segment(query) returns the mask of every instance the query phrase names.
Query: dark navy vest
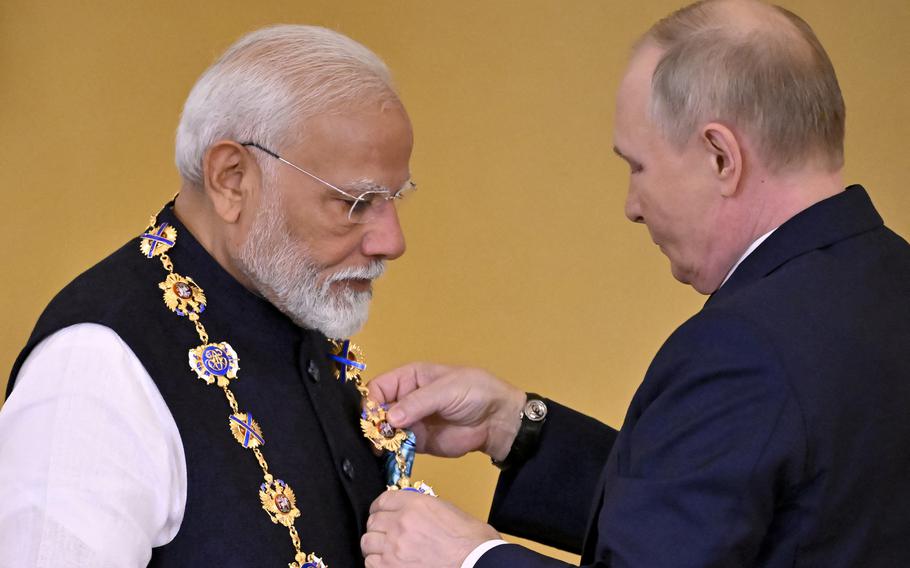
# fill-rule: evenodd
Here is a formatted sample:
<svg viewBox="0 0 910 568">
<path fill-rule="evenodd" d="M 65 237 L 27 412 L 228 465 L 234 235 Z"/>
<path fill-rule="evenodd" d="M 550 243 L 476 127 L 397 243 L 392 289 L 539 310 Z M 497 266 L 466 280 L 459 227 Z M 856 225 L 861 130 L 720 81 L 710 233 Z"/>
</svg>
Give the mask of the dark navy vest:
<svg viewBox="0 0 910 568">
<path fill-rule="evenodd" d="M 168 207 L 157 218 L 178 228 L 177 245 L 168 252 L 176 273 L 193 278 L 206 293 L 208 305 L 201 317 L 212 342 L 228 341 L 239 355 L 239 378 L 230 384 L 242 412 L 251 413 L 262 427 L 266 443 L 263 450 L 272 474 L 288 483 L 295 492 L 301 516 L 296 523 L 304 552 L 315 552 L 331 568 L 363 567 L 359 544 L 372 500 L 384 490 L 382 469 L 359 431 L 360 399 L 353 385 L 336 382 L 328 360 L 328 342 L 321 333 L 301 328 L 265 300 L 249 292 L 214 261 Z M 36 345 L 59 329 L 78 323 L 97 323 L 111 328 L 128 344 L 154 380 L 171 412 L 181 435 L 187 463 L 187 500 L 183 522 L 173 542 L 153 550 L 150 566 L 286 567 L 295 558 L 286 527 L 272 523 L 260 503 L 258 492 L 263 475 L 252 453 L 236 442 L 228 427 L 229 407 L 222 391 L 199 380 L 188 366 L 188 350 L 201 344 L 192 323 L 166 309 L 159 286 L 166 274 L 157 258 L 149 259 L 140 253 L 138 237 L 74 280 L 51 301 L 13 367 L 8 393 L 24 360 Z"/>
</svg>

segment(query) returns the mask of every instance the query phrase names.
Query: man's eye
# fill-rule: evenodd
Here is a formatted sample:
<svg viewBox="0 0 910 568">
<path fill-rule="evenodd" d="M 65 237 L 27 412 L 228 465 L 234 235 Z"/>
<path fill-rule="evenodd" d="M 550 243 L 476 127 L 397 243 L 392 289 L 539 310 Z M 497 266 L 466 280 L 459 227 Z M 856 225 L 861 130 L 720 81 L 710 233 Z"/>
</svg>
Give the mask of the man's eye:
<svg viewBox="0 0 910 568">
<path fill-rule="evenodd" d="M 373 198 L 363 198 L 356 200 L 352 200 L 348 202 L 350 204 L 351 210 L 352 215 L 356 215 L 361 214 L 368 210 L 373 203 Z"/>
</svg>

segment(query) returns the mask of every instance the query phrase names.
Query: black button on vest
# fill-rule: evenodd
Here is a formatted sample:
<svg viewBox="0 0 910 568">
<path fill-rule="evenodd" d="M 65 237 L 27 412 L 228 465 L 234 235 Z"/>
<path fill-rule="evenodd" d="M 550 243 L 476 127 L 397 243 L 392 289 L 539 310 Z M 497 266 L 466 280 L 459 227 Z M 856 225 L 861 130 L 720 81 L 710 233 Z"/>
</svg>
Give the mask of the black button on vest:
<svg viewBox="0 0 910 568">
<path fill-rule="evenodd" d="M 342 460 L 342 469 L 344 474 L 348 480 L 353 480 L 355 472 L 354 467 L 350 460 L 346 458 Z"/>
<path fill-rule="evenodd" d="M 309 376 L 314 382 L 318 382 L 320 379 L 320 372 L 318 367 L 314 360 L 310 360 L 308 365 L 307 372 Z"/>
</svg>

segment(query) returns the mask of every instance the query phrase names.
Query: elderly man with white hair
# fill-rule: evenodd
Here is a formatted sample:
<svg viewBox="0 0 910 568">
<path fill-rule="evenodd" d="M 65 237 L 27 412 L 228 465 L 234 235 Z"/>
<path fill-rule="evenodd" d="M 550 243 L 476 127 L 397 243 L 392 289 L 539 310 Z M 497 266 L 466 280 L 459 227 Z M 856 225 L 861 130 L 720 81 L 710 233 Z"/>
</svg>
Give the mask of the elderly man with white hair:
<svg viewBox="0 0 910 568">
<path fill-rule="evenodd" d="M 382 467 L 358 429 L 361 398 L 354 386 L 334 379 L 329 338 L 345 338 L 366 322 L 373 280 L 406 249 L 395 202 L 415 186 L 410 178 L 411 125 L 384 64 L 365 47 L 331 30 L 306 26 L 279 26 L 255 31 L 236 42 L 201 76 L 187 99 L 176 136 L 176 162 L 183 181 L 179 194 L 148 222 L 137 222 L 137 237 L 73 281 L 48 306 L 12 371 L 10 396 L 0 415 L 0 566 L 236 566 L 351 567 L 363 564 L 358 545 L 371 501 L 386 487 Z"/>
</svg>

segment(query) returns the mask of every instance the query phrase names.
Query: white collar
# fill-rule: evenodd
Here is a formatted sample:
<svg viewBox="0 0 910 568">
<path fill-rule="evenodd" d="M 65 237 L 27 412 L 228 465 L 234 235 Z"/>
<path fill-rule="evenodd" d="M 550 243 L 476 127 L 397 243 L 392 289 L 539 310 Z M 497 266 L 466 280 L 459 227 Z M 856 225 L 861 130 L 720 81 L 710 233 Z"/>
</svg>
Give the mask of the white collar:
<svg viewBox="0 0 910 568">
<path fill-rule="evenodd" d="M 723 286 L 730 278 L 739 265 L 773 233 L 777 230 L 777 226 L 775 228 L 759 237 L 750 245 L 739 259 L 729 271 L 719 288 Z"/>
</svg>

